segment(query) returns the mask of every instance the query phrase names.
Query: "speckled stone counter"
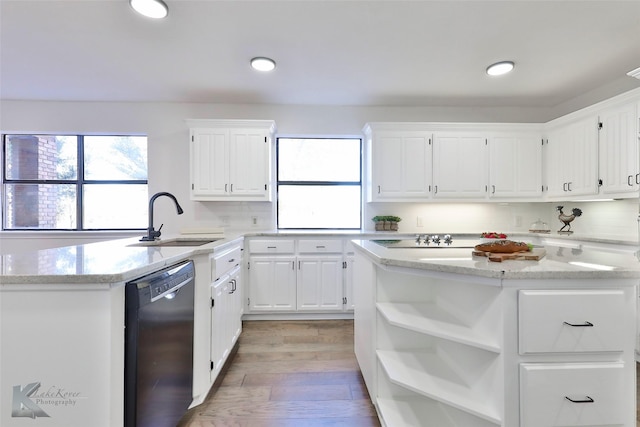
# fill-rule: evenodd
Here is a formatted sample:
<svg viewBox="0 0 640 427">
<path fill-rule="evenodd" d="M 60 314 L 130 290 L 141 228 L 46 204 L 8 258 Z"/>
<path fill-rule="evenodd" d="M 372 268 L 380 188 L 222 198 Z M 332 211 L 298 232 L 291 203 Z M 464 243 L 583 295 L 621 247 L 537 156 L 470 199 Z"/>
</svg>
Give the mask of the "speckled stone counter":
<svg viewBox="0 0 640 427">
<path fill-rule="evenodd" d="M 493 262 L 484 257 L 472 256 L 472 250 L 468 248 L 387 249 L 370 240 L 353 240 L 354 247 L 371 258 L 376 263 L 385 266 L 392 266 L 501 279 L 573 279 L 640 278 L 640 262 L 638 253 L 633 252 L 631 246 L 625 251 L 598 249 L 583 249 L 579 247 L 546 246 L 546 255 L 539 261 L 514 261 Z"/>
<path fill-rule="evenodd" d="M 199 246 L 164 246 L 146 245 L 137 238 L 124 239 L 66 247 L 47 249 L 24 253 L 1 255 L 0 260 L 3 269 L 0 278 L 0 285 L 83 284 L 109 285 L 125 282 L 199 254 L 206 254 L 242 238 L 243 237 L 232 236 Z M 206 237 L 191 235 L 187 237 L 181 235 L 179 240 L 201 240 Z M 177 238 L 173 237 L 163 239 L 163 243 Z"/>
</svg>

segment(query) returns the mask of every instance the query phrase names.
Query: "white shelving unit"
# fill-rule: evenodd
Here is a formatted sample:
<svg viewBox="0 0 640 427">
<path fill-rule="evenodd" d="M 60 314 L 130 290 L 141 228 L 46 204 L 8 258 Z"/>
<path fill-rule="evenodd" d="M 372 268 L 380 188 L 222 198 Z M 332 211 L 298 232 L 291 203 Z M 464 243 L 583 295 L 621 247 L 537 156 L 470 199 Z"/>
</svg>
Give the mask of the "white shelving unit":
<svg viewBox="0 0 640 427">
<path fill-rule="evenodd" d="M 383 268 L 377 270 L 376 336 L 377 380 L 379 396 L 389 396 L 379 408 L 386 425 L 424 425 L 425 419 L 433 423 L 432 416 L 424 417 L 425 405 L 435 410 L 436 416 L 448 421 L 432 425 L 455 426 L 455 419 L 463 419 L 466 426 L 491 426 L 502 425 L 501 409 L 502 393 L 495 391 L 502 378 L 502 357 L 500 289 L 494 286 L 479 286 L 442 275 L 427 277 Z M 406 415 L 397 411 L 406 412 L 419 421 L 411 424 L 395 424 Z M 393 403 L 396 398 L 400 398 L 399 406 Z"/>
</svg>

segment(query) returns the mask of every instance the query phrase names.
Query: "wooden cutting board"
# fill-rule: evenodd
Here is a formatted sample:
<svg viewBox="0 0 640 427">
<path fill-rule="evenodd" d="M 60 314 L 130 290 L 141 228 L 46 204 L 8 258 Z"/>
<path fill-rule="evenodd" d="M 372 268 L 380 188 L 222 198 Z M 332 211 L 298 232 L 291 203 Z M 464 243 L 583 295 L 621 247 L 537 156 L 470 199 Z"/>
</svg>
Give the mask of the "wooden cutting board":
<svg viewBox="0 0 640 427">
<path fill-rule="evenodd" d="M 547 251 L 543 248 L 534 248 L 530 251 L 519 252 L 513 253 L 494 253 L 482 251 L 474 250 L 473 253 L 474 256 L 482 256 L 487 257 L 489 261 L 496 262 L 501 262 L 504 260 L 532 260 L 537 261 L 544 257 Z"/>
</svg>

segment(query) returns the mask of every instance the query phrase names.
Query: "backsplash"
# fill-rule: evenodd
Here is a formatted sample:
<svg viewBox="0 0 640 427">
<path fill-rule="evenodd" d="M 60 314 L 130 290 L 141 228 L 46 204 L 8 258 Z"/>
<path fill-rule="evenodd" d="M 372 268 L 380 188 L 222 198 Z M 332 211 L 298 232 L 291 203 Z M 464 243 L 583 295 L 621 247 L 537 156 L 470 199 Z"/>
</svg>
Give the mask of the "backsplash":
<svg viewBox="0 0 640 427">
<path fill-rule="evenodd" d="M 558 218 L 557 206 L 564 206 L 564 213 L 570 213 L 573 208 L 580 208 L 584 213 L 570 224 L 575 235 L 581 235 L 632 241 L 638 241 L 638 199 L 627 199 L 611 201 L 586 202 L 504 203 L 430 203 L 426 204 L 406 203 L 371 203 L 366 206 L 363 228 L 371 231 L 375 228 L 371 218 L 376 215 L 396 215 L 402 218 L 399 227 L 399 232 L 416 233 L 461 233 L 489 231 L 504 232 L 527 232 L 532 223 L 540 219 L 548 224 L 552 234 L 556 234 L 563 224 Z M 422 227 L 418 226 L 418 218 L 421 218 Z"/>
</svg>

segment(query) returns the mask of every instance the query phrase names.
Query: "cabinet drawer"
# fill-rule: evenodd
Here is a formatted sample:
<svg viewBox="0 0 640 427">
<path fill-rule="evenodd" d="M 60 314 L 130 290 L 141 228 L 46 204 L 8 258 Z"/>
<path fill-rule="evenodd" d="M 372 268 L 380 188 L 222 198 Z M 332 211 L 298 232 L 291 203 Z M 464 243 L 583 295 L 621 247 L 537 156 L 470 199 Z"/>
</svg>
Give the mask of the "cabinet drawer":
<svg viewBox="0 0 640 427">
<path fill-rule="evenodd" d="M 294 240 L 251 240 L 249 243 L 250 253 L 294 253 Z"/>
<path fill-rule="evenodd" d="M 623 425 L 625 421 L 625 406 L 626 399 L 622 398 L 626 389 L 624 376 L 625 372 L 623 363 L 533 363 L 520 365 L 520 397 L 521 427 L 560 426 L 602 426 Z"/>
<path fill-rule="evenodd" d="M 241 260 L 241 248 L 238 247 L 217 257 L 212 260 L 212 280 L 214 281 L 218 279 L 228 272 L 233 268 L 240 264 Z"/>
<path fill-rule="evenodd" d="M 342 253 L 342 240 L 299 240 L 298 247 L 300 253 Z"/>
<path fill-rule="evenodd" d="M 551 352 L 623 351 L 626 347 L 625 341 L 628 329 L 626 296 L 623 290 L 613 289 L 609 290 L 519 290 L 519 354 Z"/>
</svg>

